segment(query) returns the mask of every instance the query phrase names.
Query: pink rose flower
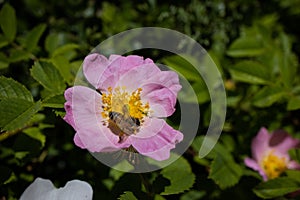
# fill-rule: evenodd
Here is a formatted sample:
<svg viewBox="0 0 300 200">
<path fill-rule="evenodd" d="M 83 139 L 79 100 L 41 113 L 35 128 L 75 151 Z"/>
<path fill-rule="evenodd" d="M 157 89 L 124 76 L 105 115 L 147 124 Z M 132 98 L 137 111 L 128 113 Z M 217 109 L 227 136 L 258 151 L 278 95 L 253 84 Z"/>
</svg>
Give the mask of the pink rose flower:
<svg viewBox="0 0 300 200">
<path fill-rule="evenodd" d="M 175 148 L 176 143 L 182 141 L 183 137 L 182 133 L 174 129 L 166 123 L 163 117 L 167 117 L 173 114 L 175 110 L 175 106 L 178 92 L 181 88 L 178 76 L 175 72 L 169 71 L 162 71 L 155 65 L 151 59 L 144 59 L 139 56 L 127 56 L 111 55 L 108 59 L 102 55 L 94 53 L 87 56 L 83 63 L 83 72 L 87 80 L 95 89 L 83 86 L 75 86 L 66 90 L 65 95 L 66 102 L 65 105 L 66 114 L 64 120 L 70 124 L 75 130 L 74 142 L 78 146 L 93 152 L 109 152 L 124 149 L 133 148 L 139 153 L 157 160 L 164 160 L 169 158 L 171 149 Z"/>
<path fill-rule="evenodd" d="M 263 178 L 264 181 L 278 177 L 287 169 L 300 169 L 300 165 L 296 161 L 292 161 L 288 153 L 289 150 L 294 148 L 299 147 L 300 141 L 291 137 L 285 131 L 281 130 L 274 131 L 273 133 L 269 134 L 266 128 L 262 127 L 255 138 L 252 141 L 251 150 L 252 148 L 252 158 L 244 158 L 245 165 L 259 172 L 259 173 Z"/>
</svg>

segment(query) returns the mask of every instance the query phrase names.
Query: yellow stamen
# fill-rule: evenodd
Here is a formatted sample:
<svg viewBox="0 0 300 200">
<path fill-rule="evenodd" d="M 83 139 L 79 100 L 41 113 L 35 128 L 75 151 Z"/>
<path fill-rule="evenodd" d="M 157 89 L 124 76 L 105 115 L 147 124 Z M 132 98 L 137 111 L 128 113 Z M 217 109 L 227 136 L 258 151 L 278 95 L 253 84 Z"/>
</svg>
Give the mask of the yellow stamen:
<svg viewBox="0 0 300 200">
<path fill-rule="evenodd" d="M 141 101 L 141 97 L 142 88 L 139 88 L 130 94 L 127 92 L 125 87 L 119 88 L 121 87 L 116 87 L 113 91 L 111 87 L 110 88 L 109 86 L 107 94 L 103 92 L 102 97 L 103 110 L 101 114 L 104 119 L 108 119 L 109 117 L 109 112 L 116 112 L 124 114 L 124 107 L 125 105 L 131 118 L 132 117 L 138 119 L 142 122 L 144 117 L 147 116 L 150 108 L 149 103 L 145 103 L 145 104 Z"/>
<path fill-rule="evenodd" d="M 284 157 L 280 157 L 276 155 L 274 155 L 272 151 L 263 158 L 261 165 L 263 169 L 266 174 L 268 179 L 272 179 L 278 177 L 287 169 L 287 165 L 286 160 Z"/>
</svg>

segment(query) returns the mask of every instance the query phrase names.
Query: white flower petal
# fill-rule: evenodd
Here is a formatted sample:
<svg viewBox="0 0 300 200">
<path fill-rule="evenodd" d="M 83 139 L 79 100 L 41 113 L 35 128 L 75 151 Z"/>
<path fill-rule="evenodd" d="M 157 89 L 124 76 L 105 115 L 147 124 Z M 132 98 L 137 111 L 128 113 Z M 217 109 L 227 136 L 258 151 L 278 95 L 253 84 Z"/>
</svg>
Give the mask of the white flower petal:
<svg viewBox="0 0 300 200">
<path fill-rule="evenodd" d="M 57 199 L 60 200 L 91 200 L 93 195 L 93 191 L 90 185 L 87 183 L 83 181 L 77 180 L 68 181 L 64 188 L 62 188 L 58 189 L 58 195 Z"/>
<path fill-rule="evenodd" d="M 51 181 L 46 179 L 38 178 L 23 192 L 23 193 L 20 199 L 21 200 L 92 200 L 93 192 L 93 191 L 90 185 L 84 181 L 76 180 L 69 181 L 63 188 L 58 188 L 60 189 L 55 188 Z"/>
</svg>

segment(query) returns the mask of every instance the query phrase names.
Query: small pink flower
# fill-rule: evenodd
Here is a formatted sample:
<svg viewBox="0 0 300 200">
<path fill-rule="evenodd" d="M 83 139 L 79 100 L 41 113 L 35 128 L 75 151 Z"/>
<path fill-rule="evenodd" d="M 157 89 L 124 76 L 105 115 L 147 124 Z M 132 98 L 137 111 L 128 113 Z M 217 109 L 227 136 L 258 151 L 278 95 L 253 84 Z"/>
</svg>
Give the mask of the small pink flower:
<svg viewBox="0 0 300 200">
<path fill-rule="evenodd" d="M 121 149 L 133 148 L 141 154 L 157 160 L 164 160 L 169 158 L 171 149 L 175 148 L 175 144 L 183 140 L 183 134 L 169 126 L 163 118 L 174 114 L 177 94 L 181 87 L 178 76 L 175 72 L 167 71 L 162 71 L 155 65 L 151 59 L 144 59 L 139 56 L 127 56 L 111 55 L 108 59 L 102 55 L 94 53 L 87 56 L 83 63 L 83 72 L 86 78 L 95 89 L 83 86 L 75 86 L 65 91 L 65 97 L 67 101 L 65 104 L 66 115 L 63 119 L 67 122 L 76 130 L 74 141 L 76 145 L 92 152 L 109 152 Z"/>
<path fill-rule="evenodd" d="M 285 170 L 290 169 L 300 169 L 300 165 L 296 161 L 292 161 L 288 153 L 289 150 L 295 148 L 299 147 L 300 143 L 300 140 L 293 138 L 284 131 L 280 130 L 275 131 L 269 135 L 267 128 L 262 127 L 256 137 L 252 141 L 251 150 L 252 148 L 252 158 L 244 158 L 245 165 L 259 172 L 259 174 L 263 177 L 264 181 L 275 178 L 281 175 Z"/>
</svg>

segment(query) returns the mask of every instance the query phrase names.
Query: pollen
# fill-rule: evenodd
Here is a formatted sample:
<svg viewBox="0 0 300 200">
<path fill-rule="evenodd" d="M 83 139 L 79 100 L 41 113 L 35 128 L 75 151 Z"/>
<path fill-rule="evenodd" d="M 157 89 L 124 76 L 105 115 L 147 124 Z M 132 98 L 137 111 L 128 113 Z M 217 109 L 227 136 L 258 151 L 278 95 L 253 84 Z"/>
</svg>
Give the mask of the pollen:
<svg viewBox="0 0 300 200">
<path fill-rule="evenodd" d="M 264 157 L 261 164 L 264 171 L 265 172 L 268 179 L 271 179 L 279 177 L 287 168 L 287 163 L 285 158 L 284 157 L 280 157 L 276 155 L 274 155 L 272 151 Z"/>
<path fill-rule="evenodd" d="M 126 90 L 126 87 L 118 87 L 114 88 L 114 91 L 110 86 L 107 90 L 107 93 L 102 92 L 102 106 L 103 112 L 102 110 L 101 114 L 104 119 L 108 119 L 109 117 L 109 112 L 117 112 L 125 115 L 124 110 L 124 106 L 127 108 L 129 116 L 140 120 L 140 122 L 143 122 L 143 118 L 148 115 L 150 108 L 149 103 L 143 103 L 141 99 L 141 96 L 142 88 L 139 88 L 129 94 Z"/>
</svg>

